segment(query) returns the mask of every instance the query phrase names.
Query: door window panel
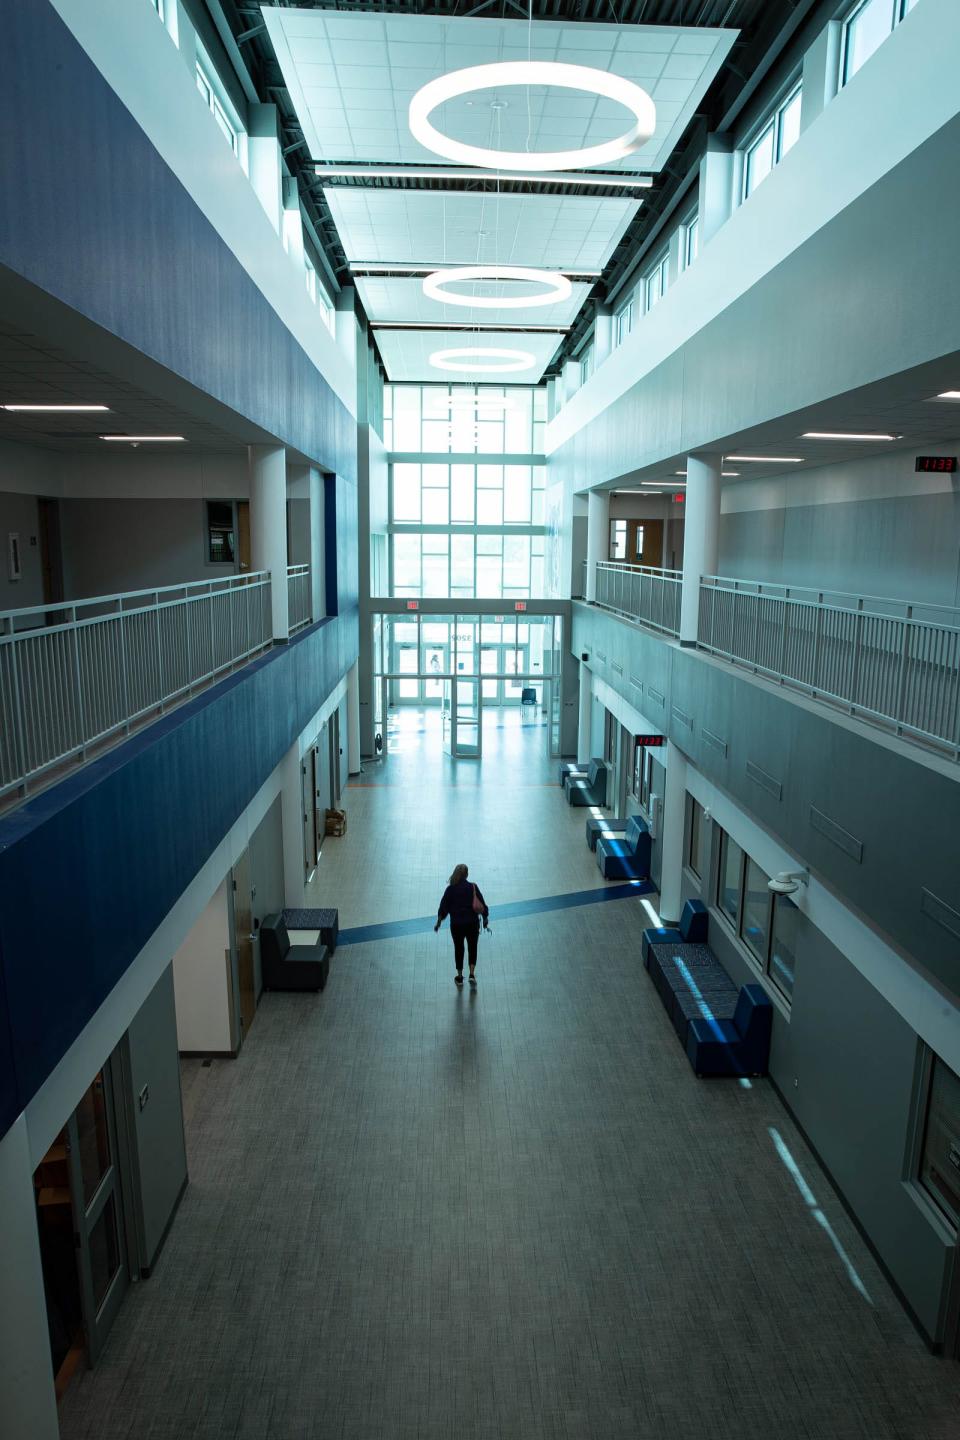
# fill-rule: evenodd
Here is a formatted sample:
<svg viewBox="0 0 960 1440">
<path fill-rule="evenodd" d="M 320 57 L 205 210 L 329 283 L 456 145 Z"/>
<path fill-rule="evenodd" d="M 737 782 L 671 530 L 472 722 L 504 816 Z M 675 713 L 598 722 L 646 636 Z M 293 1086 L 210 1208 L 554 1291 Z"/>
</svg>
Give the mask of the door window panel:
<svg viewBox="0 0 960 1440">
<path fill-rule="evenodd" d="M 84 1095 L 76 1112 L 79 1147 L 79 1158 L 85 1205 L 89 1205 L 110 1166 L 111 1158 L 103 1075 L 101 1071 Z"/>
<path fill-rule="evenodd" d="M 117 1227 L 117 1217 L 114 1197 L 111 1193 L 105 1204 L 102 1213 L 90 1231 L 89 1246 L 95 1310 L 99 1310 L 119 1269 L 120 1255 Z"/>
<path fill-rule="evenodd" d="M 920 1182 L 956 1227 L 960 1225 L 960 1078 L 939 1057 L 933 1057 L 920 1167 Z"/>
<path fill-rule="evenodd" d="M 769 941 L 770 893 L 767 887 L 769 878 L 753 860 L 748 858 L 747 862 L 743 906 L 742 927 L 741 932 L 743 940 L 756 957 L 762 966 L 766 965 Z"/>
<path fill-rule="evenodd" d="M 721 840 L 721 854 L 718 881 L 717 904 L 736 929 L 738 925 L 741 900 L 741 883 L 743 864 L 743 851 L 725 832 Z"/>
<path fill-rule="evenodd" d="M 772 940 L 769 971 L 772 980 L 787 997 L 792 996 L 795 978 L 797 937 L 799 928 L 799 910 L 788 896 L 774 896 L 773 913 Z"/>
</svg>

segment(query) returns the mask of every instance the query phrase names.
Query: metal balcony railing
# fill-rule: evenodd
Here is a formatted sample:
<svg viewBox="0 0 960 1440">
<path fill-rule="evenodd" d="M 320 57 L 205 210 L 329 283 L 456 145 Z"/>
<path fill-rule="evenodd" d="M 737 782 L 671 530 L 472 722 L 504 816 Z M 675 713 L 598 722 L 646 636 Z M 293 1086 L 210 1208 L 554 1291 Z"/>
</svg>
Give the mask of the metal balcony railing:
<svg viewBox="0 0 960 1440">
<path fill-rule="evenodd" d="M 596 603 L 671 636 L 679 635 L 681 592 L 681 572 L 614 562 L 596 562 Z M 584 562 L 584 594 L 586 594 L 586 567 L 589 562 Z"/>
<path fill-rule="evenodd" d="M 312 623 L 312 605 L 310 567 L 304 564 L 288 566 L 287 574 L 288 596 L 288 619 L 289 633 L 292 634 Z"/>
<path fill-rule="evenodd" d="M 269 573 L 255 572 L 226 578 L 40 606 L 0 613 L 0 796 L 26 795 L 55 767 L 69 760 L 83 760 L 96 746 L 130 731 L 136 723 L 161 712 L 273 643 Z"/>
<path fill-rule="evenodd" d="M 894 733 L 930 745 L 956 759 L 960 758 L 960 611 L 951 608 L 711 576 L 700 579 L 698 648 L 881 725 Z"/>
</svg>

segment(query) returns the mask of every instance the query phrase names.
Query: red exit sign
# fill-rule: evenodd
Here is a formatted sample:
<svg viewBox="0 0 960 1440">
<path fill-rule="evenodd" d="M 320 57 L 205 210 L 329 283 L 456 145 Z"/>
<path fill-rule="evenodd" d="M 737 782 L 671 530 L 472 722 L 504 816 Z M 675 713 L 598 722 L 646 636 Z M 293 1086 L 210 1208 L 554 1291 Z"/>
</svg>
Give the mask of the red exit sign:
<svg viewBox="0 0 960 1440">
<path fill-rule="evenodd" d="M 682 504 L 685 499 L 685 492 L 676 492 L 672 498 L 674 504 Z"/>
<path fill-rule="evenodd" d="M 417 611 L 419 608 L 419 602 L 416 600 L 408 600 L 406 603 L 406 607 L 408 611 Z"/>
<path fill-rule="evenodd" d="M 524 601 L 515 601 L 515 612 L 525 612 L 527 609 L 527 603 Z"/>
</svg>

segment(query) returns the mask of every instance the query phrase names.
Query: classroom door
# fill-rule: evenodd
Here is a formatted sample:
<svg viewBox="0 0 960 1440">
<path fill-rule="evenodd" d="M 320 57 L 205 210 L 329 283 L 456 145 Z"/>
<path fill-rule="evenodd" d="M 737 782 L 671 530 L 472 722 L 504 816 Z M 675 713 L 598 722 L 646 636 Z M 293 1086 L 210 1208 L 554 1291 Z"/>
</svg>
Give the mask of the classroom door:
<svg viewBox="0 0 960 1440">
<path fill-rule="evenodd" d="M 246 1038 L 254 1019 L 257 1003 L 254 949 L 256 940 L 253 928 L 253 900 L 249 853 L 245 850 L 232 870 L 234 928 L 237 957 L 237 989 L 239 1005 L 240 1041 Z"/>
<path fill-rule="evenodd" d="M 108 1066 L 104 1066 L 95 1078 L 66 1126 L 66 1147 L 83 1327 L 88 1363 L 95 1365 L 129 1283 L 125 1243 L 113 1090 Z"/>
</svg>

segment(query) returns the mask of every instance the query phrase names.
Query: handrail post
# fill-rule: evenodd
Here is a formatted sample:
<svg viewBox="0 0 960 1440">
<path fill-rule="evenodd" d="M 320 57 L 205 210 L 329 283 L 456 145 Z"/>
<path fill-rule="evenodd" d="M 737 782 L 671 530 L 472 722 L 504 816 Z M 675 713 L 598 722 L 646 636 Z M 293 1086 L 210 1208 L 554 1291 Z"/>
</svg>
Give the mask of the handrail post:
<svg viewBox="0 0 960 1440">
<path fill-rule="evenodd" d="M 817 602 L 814 642 L 813 684 L 811 688 L 813 694 L 818 694 L 820 690 L 820 662 L 822 627 L 823 603 L 823 593 L 818 591 Z"/>
<path fill-rule="evenodd" d="M 782 685 L 785 675 L 785 661 L 789 608 L 789 601 L 786 593 L 780 600 L 783 608 L 780 640 L 779 669 L 779 680 Z"/>
<path fill-rule="evenodd" d="M 76 619 L 76 605 L 71 608 L 71 619 L 72 627 L 69 633 L 72 639 L 73 668 L 77 713 L 78 728 L 80 739 L 78 750 L 79 759 L 83 761 L 86 756 L 86 743 L 87 739 L 84 709 L 84 696 L 79 651 L 79 632 Z"/>
<path fill-rule="evenodd" d="M 16 746 L 18 754 L 17 770 L 21 781 L 19 788 L 22 795 L 27 795 L 27 781 L 28 759 L 26 744 L 26 729 L 24 717 L 24 702 L 18 657 L 18 642 L 13 638 L 10 645 L 16 733 Z M 11 637 L 16 636 L 11 624 Z"/>
<path fill-rule="evenodd" d="M 854 637 L 854 648 L 852 674 L 850 678 L 850 693 L 848 699 L 851 714 L 855 713 L 858 707 L 857 700 L 857 692 L 859 681 L 862 646 L 863 612 L 863 599 L 859 596 L 857 610 L 855 614 Z"/>
<path fill-rule="evenodd" d="M 120 657 L 121 692 L 123 697 L 124 717 L 124 734 L 130 734 L 130 706 L 127 661 L 125 626 L 125 617 L 121 607 L 119 615 Z"/>
<path fill-rule="evenodd" d="M 906 672 L 909 644 L 909 629 L 913 611 L 912 605 L 907 605 L 905 617 L 900 621 L 902 630 L 897 691 L 896 713 L 893 718 L 897 728 L 897 732 L 900 733 L 904 722 L 903 711 L 906 683 Z"/>
<path fill-rule="evenodd" d="M 164 691 L 162 649 L 162 640 L 160 626 L 159 593 L 155 598 L 155 630 L 157 651 L 158 708 L 162 714 L 164 708 Z"/>
</svg>

